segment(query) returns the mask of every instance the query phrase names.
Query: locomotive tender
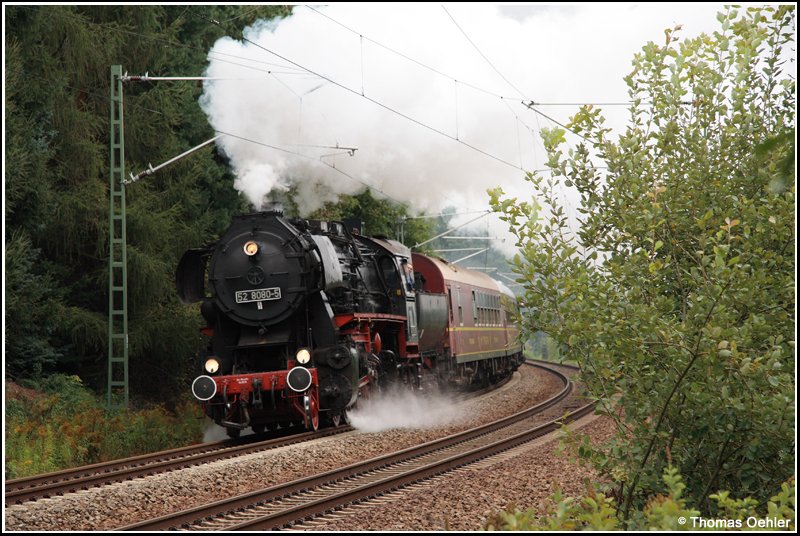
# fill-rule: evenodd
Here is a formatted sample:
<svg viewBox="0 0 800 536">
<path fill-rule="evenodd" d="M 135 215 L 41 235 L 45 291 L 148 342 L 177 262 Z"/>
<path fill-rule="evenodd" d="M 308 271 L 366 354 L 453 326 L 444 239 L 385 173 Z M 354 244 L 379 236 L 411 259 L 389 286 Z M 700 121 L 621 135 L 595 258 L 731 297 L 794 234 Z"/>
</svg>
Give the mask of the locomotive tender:
<svg viewBox="0 0 800 536">
<path fill-rule="evenodd" d="M 381 237 L 365 237 L 347 228 L 344 223 L 284 218 L 279 210 L 239 215 L 215 245 L 185 252 L 175 274 L 179 295 L 185 303 L 201 302 L 201 312 L 208 325 L 201 330 L 211 341 L 200 357 L 203 373 L 192 383 L 192 392 L 203 404 L 207 415 L 234 437 L 249 426 L 257 433 L 276 426 L 302 421 L 307 429 L 316 430 L 322 421 L 337 426 L 359 399 L 386 386 L 399 383 L 418 389 L 486 384 L 511 373 L 523 362 L 517 329 L 509 322 L 515 296 L 503 285 L 484 274 L 459 268 L 442 260 L 414 253 L 401 243 Z"/>
</svg>

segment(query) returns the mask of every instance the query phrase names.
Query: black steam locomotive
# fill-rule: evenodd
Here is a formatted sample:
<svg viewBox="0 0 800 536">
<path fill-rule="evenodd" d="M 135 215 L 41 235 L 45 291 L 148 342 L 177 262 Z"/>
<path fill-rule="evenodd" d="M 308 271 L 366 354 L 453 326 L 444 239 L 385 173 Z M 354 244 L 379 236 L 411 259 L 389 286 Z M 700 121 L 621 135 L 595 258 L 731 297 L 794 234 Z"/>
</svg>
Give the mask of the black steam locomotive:
<svg viewBox="0 0 800 536">
<path fill-rule="evenodd" d="M 485 381 L 516 368 L 521 360 L 521 350 L 500 309 L 501 288 L 492 280 L 464 281 L 465 302 L 471 294 L 475 302 L 475 331 L 483 329 L 478 322 L 476 291 L 495 307 L 494 323 L 483 326 L 484 330 L 505 330 L 504 345 L 471 353 L 466 339 L 460 344 L 459 329 L 469 335 L 463 325 L 462 294 L 457 294 L 461 325 L 455 323 L 453 289 L 437 260 L 415 254 L 400 243 L 380 237 L 366 237 L 342 223 L 284 218 L 279 210 L 240 215 L 218 241 L 209 247 L 186 251 L 179 264 L 176 277 L 179 296 L 186 303 L 201 302 L 201 312 L 208 325 L 201 330 L 211 339 L 208 348 L 201 356 L 202 374 L 193 381 L 192 392 L 204 405 L 206 413 L 233 437 L 249 426 L 258 433 L 274 426 L 302 422 L 306 428 L 316 430 L 322 422 L 336 426 L 345 420 L 347 412 L 360 398 L 389 383 L 402 382 L 420 390 L 429 382 L 466 383 Z M 415 273 L 412 262 L 426 267 Z M 488 306 L 484 320 L 491 319 Z"/>
</svg>

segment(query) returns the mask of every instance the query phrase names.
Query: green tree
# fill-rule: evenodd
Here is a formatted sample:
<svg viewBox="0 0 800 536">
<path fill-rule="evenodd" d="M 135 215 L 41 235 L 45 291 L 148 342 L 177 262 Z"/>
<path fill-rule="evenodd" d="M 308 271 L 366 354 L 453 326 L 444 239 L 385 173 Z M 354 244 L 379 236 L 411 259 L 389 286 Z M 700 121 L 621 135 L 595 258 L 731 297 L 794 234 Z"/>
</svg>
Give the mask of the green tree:
<svg viewBox="0 0 800 536">
<path fill-rule="evenodd" d="M 59 304 L 53 281 L 46 275 L 37 270 L 37 262 L 40 252 L 32 247 L 30 237 L 19 231 L 6 242 L 6 253 L 8 260 L 5 267 L 5 290 L 7 298 L 5 305 L 6 343 L 6 354 L 5 365 L 6 375 L 14 378 L 36 376 L 40 375 L 44 369 L 53 364 L 61 357 L 61 352 L 55 347 L 51 337 L 55 327 L 52 317 L 52 312 Z"/>
<path fill-rule="evenodd" d="M 364 223 L 364 234 L 371 236 L 382 235 L 392 239 L 396 239 L 399 222 L 408 215 L 408 207 L 389 200 L 376 198 L 369 189 L 355 195 L 343 195 L 334 203 L 328 203 L 311 215 L 312 218 L 326 220 L 357 219 Z M 410 220 L 406 223 L 405 232 L 405 244 L 411 246 L 427 239 L 430 235 L 432 227 L 428 220 Z"/>
<path fill-rule="evenodd" d="M 660 476 L 670 463 L 684 476 L 688 495 L 704 512 L 713 507 L 706 500 L 715 490 L 730 489 L 733 496 L 766 501 L 794 471 L 795 195 L 794 142 L 796 97 L 794 79 L 784 72 L 786 47 L 794 37 L 795 11 L 792 6 L 727 10 L 719 15 L 720 32 L 680 41 L 677 28 L 667 31 L 664 45 L 649 43 L 634 57 L 632 73 L 626 78 L 632 103 L 627 129 L 618 137 L 612 137 L 599 110 L 584 106 L 572 119 L 570 127 L 587 141 L 564 153 L 564 130 L 543 131 L 552 177 L 528 176 L 539 197 L 530 203 L 506 198 L 500 189 L 490 192 L 495 209 L 501 212 L 518 238 L 520 252 L 514 267 L 525 287 L 523 302 L 533 312 L 521 320 L 528 331 L 544 330 L 562 344 L 568 358 L 577 360 L 589 391 L 617 424 L 616 438 L 603 447 L 584 446 L 580 451 L 613 481 L 624 517 L 665 488 Z M 555 193 L 557 182 L 576 188 L 582 198 L 574 226 Z"/>
<path fill-rule="evenodd" d="M 97 390 L 105 389 L 108 256 L 108 162 L 109 67 L 119 63 L 132 74 L 199 75 L 206 69 L 208 49 L 227 32 L 235 34 L 257 19 L 288 15 L 291 9 L 281 6 L 52 6 L 19 5 L 6 8 L 6 73 L 5 252 L 10 284 L 7 288 L 7 361 L 14 376 L 35 377 L 55 370 L 79 375 Z M 225 161 L 208 148 L 127 188 L 131 388 L 138 394 L 164 400 L 186 390 L 179 381 L 196 344 L 199 315 L 179 305 L 174 289 L 174 273 L 179 257 L 188 248 L 201 244 L 229 225 L 231 214 L 244 208 Z M 127 169 L 136 172 L 169 159 L 215 135 L 197 102 L 202 89 L 193 83 L 125 84 L 125 132 Z M 224 29 L 211 21 L 224 21 Z"/>
</svg>

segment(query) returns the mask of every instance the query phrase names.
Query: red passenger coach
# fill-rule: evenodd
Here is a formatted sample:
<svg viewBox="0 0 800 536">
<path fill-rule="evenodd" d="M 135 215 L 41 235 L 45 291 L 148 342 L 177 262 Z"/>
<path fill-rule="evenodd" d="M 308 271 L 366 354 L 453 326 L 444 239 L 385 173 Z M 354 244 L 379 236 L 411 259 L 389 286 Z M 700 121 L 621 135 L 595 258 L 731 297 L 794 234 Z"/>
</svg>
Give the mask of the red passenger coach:
<svg viewBox="0 0 800 536">
<path fill-rule="evenodd" d="M 413 263 L 421 289 L 417 298 L 422 302 L 426 295 L 444 295 L 447 306 L 447 324 L 443 339 L 437 342 L 444 362 L 449 362 L 453 375 L 462 376 L 462 382 L 471 383 L 476 380 L 486 383 L 517 368 L 523 360 L 518 328 L 512 323 L 512 311 L 516 306 L 515 297 L 508 288 L 482 272 L 463 269 L 439 259 L 419 254 L 413 254 Z M 425 319 L 421 313 L 420 323 L 421 337 L 421 348 L 432 348 L 432 341 L 425 341 Z"/>
</svg>

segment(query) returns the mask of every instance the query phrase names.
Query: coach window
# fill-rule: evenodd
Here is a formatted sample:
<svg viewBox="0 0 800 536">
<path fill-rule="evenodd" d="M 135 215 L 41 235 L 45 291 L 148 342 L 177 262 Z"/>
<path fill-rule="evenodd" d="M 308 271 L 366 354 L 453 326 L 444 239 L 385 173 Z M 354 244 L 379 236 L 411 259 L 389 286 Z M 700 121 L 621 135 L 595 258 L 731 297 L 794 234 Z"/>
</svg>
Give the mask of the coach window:
<svg viewBox="0 0 800 536">
<path fill-rule="evenodd" d="M 448 308 L 449 310 L 449 314 L 451 325 L 453 321 L 453 310 L 454 308 L 452 296 L 452 290 L 449 286 L 447 290 L 448 294 L 449 306 Z"/>
<path fill-rule="evenodd" d="M 472 294 L 472 300 L 474 324 L 477 325 L 478 321 L 478 313 L 476 297 L 476 293 L 473 289 Z"/>
<path fill-rule="evenodd" d="M 457 295 L 458 307 L 459 325 L 463 327 L 463 313 L 462 304 L 461 291 L 460 293 L 461 287 L 457 287 Z"/>
</svg>

